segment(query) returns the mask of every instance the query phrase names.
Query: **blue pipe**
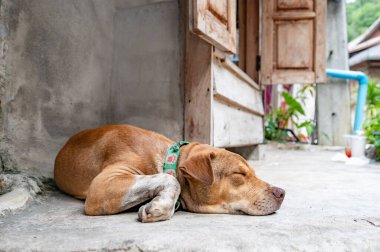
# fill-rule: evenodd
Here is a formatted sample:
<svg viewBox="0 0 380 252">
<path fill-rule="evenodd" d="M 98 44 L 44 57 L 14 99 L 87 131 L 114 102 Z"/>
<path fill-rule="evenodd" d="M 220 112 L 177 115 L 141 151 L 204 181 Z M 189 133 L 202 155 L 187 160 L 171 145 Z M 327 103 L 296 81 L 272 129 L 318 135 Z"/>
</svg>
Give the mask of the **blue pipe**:
<svg viewBox="0 0 380 252">
<path fill-rule="evenodd" d="M 359 88 L 358 91 L 356 108 L 354 126 L 354 133 L 355 133 L 362 130 L 362 126 L 364 121 L 364 110 L 366 102 L 368 85 L 368 79 L 367 75 L 362 72 L 358 71 L 339 70 L 335 69 L 326 69 L 326 74 L 332 77 L 346 79 L 350 79 L 357 80 L 359 84 Z"/>
</svg>

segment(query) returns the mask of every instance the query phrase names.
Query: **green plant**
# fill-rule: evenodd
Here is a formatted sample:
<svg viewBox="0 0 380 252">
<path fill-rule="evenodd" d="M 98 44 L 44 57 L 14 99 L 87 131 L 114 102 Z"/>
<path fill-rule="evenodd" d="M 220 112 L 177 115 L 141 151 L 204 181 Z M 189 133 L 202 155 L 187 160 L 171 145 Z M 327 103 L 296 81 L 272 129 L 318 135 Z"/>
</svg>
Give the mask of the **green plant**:
<svg viewBox="0 0 380 252">
<path fill-rule="evenodd" d="M 376 151 L 376 160 L 380 161 L 380 85 L 374 80 L 370 80 L 369 82 L 367 95 L 366 118 L 364 125 L 365 130 L 367 139 L 369 143 L 374 144 Z"/>
<path fill-rule="evenodd" d="M 309 92 L 313 97 L 314 93 L 314 85 L 305 85 L 302 89 L 297 92 L 295 98 L 286 92 L 282 92 L 283 101 L 280 108 L 271 110 L 266 117 L 265 138 L 268 140 L 287 141 L 292 138 L 288 136 L 287 132 L 283 130 L 289 128 L 290 121 L 297 129 L 306 128 L 307 136 L 301 134 L 297 135 L 304 140 L 308 140 L 308 139 L 313 133 L 315 128 L 315 124 L 313 120 L 305 120 L 299 123 L 300 115 L 306 116 L 303 107 L 307 98 L 306 92 Z"/>
<path fill-rule="evenodd" d="M 357 0 L 347 4 L 346 8 L 347 14 L 347 22 L 348 42 L 354 39 L 363 33 L 380 15 L 380 0 Z"/>
<path fill-rule="evenodd" d="M 270 112 L 266 117 L 265 138 L 265 139 L 270 140 L 276 140 L 281 142 L 286 140 L 289 136 L 283 131 L 278 129 L 282 128 L 280 126 L 284 120 L 285 116 L 283 111 L 280 109 L 275 109 Z"/>
</svg>

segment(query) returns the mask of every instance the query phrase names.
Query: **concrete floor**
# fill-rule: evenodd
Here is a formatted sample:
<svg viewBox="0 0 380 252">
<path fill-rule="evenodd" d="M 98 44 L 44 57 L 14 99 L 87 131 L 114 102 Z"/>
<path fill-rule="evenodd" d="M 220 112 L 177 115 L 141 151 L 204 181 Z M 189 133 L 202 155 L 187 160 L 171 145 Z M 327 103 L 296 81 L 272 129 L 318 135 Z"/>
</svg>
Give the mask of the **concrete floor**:
<svg viewBox="0 0 380 252">
<path fill-rule="evenodd" d="M 308 151 L 292 150 L 267 150 L 265 160 L 252 162 L 259 177 L 285 189 L 287 194 L 282 207 L 276 214 L 262 217 L 248 216 L 216 215 L 194 214 L 180 211 L 169 221 L 150 224 L 143 224 L 136 221 L 137 213 L 125 213 L 111 216 L 91 217 L 83 215 L 83 203 L 54 191 L 40 202 L 33 204 L 25 210 L 0 218 L 0 251 L 19 250 L 67 251 L 112 250 L 139 251 L 380 251 L 380 165 L 372 164 L 362 167 L 348 166 L 330 161 L 335 152 L 314 148 Z"/>
</svg>

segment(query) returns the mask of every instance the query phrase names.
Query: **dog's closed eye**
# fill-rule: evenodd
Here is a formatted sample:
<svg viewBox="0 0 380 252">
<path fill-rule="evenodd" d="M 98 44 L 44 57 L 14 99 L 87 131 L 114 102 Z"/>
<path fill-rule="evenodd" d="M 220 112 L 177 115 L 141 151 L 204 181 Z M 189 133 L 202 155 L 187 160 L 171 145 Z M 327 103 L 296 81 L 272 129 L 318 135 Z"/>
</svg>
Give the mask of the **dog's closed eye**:
<svg viewBox="0 0 380 252">
<path fill-rule="evenodd" d="M 240 186 L 240 185 L 244 184 L 245 180 L 244 181 L 245 174 L 243 173 L 232 173 L 230 176 L 230 180 L 232 185 L 236 186 Z"/>
<path fill-rule="evenodd" d="M 230 175 L 240 175 L 245 177 L 246 175 L 246 173 L 242 172 L 235 172 Z"/>
</svg>

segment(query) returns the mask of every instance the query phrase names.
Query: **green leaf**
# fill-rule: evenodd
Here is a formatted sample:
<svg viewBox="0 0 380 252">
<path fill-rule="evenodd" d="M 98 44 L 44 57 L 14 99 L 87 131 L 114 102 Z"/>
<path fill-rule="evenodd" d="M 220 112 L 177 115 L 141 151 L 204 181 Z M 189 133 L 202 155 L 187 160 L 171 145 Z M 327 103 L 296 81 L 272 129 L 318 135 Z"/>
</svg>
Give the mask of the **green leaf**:
<svg viewBox="0 0 380 252">
<path fill-rule="evenodd" d="M 309 89 L 309 92 L 311 96 L 314 96 L 314 92 L 313 89 Z"/>
<path fill-rule="evenodd" d="M 315 126 L 314 125 L 310 123 L 311 124 L 309 124 L 306 126 L 305 126 L 307 133 L 309 137 L 312 136 L 313 132 L 314 134 Z"/>
<path fill-rule="evenodd" d="M 299 128 L 306 127 L 310 125 L 312 123 L 310 121 L 306 121 L 302 123 L 297 127 Z"/>
<path fill-rule="evenodd" d="M 286 92 L 282 92 L 282 96 L 284 97 L 286 103 L 289 107 L 289 111 L 290 110 L 296 111 L 303 115 L 305 115 L 305 113 L 300 103 L 295 99 L 288 93 Z"/>
<path fill-rule="evenodd" d="M 313 121 L 306 121 L 302 123 L 297 126 L 298 129 L 303 128 L 305 128 L 308 136 L 311 136 L 313 133 L 315 129 L 315 126 Z"/>
<path fill-rule="evenodd" d="M 277 129 L 276 128 L 275 123 L 274 125 L 273 121 L 270 121 L 268 125 L 269 128 L 273 130 Z"/>
</svg>

